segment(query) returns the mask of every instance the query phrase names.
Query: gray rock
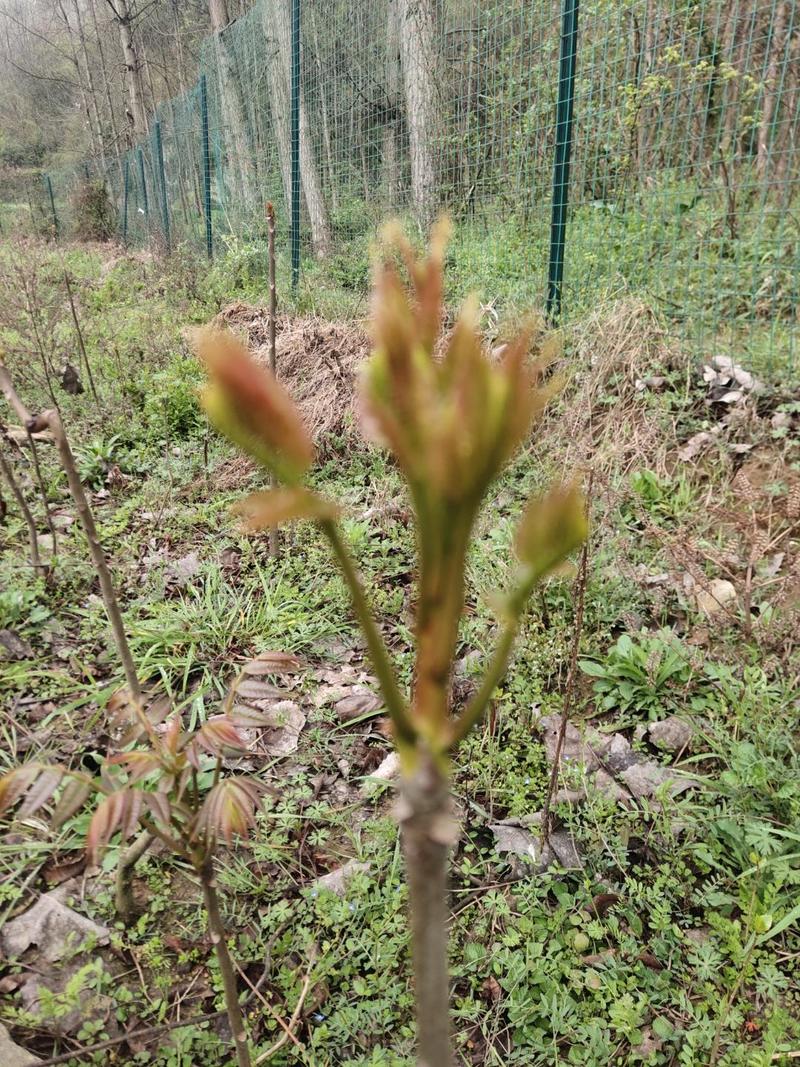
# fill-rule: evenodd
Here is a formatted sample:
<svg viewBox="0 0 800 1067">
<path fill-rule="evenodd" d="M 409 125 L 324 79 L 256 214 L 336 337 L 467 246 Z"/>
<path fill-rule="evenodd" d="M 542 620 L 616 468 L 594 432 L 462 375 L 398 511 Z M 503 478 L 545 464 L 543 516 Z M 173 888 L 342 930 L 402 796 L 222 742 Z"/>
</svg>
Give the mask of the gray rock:
<svg viewBox="0 0 800 1067">
<path fill-rule="evenodd" d="M 311 887 L 315 889 L 326 889 L 340 897 L 345 895 L 347 889 L 354 876 L 360 873 L 368 873 L 371 869 L 369 864 L 351 860 L 341 867 L 315 880 Z"/>
<path fill-rule="evenodd" d="M 665 719 L 651 724 L 648 732 L 648 736 L 653 745 L 661 750 L 676 754 L 688 748 L 691 742 L 694 732 L 690 724 L 676 715 L 672 715 Z"/>
<path fill-rule="evenodd" d="M 30 1067 L 43 1061 L 37 1057 L 12 1041 L 6 1027 L 0 1022 L 0 1064 L 4 1067 Z"/>
<path fill-rule="evenodd" d="M 583 868 L 583 863 L 572 835 L 566 832 L 560 831 L 549 834 L 548 843 L 549 847 L 561 867 L 569 870 Z"/>
<path fill-rule="evenodd" d="M 652 762 L 635 763 L 622 772 L 620 776 L 632 794 L 637 798 L 652 797 L 665 786 L 669 795 L 674 796 L 692 787 L 696 784 L 693 780 L 686 778 L 680 778 L 670 769 Z"/>
<path fill-rule="evenodd" d="M 5 925 L 0 936 L 0 943 L 5 954 L 11 958 L 19 957 L 33 945 L 37 947 L 42 958 L 49 962 L 54 962 L 71 952 L 90 937 L 102 944 L 108 941 L 110 931 L 79 914 L 63 903 L 63 897 L 70 894 L 73 887 L 70 883 L 65 883 L 57 889 L 41 896 L 32 907 Z"/>
<path fill-rule="evenodd" d="M 588 771 L 596 769 L 599 765 L 599 760 L 593 744 L 596 739 L 593 732 L 587 731 L 586 737 L 571 723 L 567 723 L 561 755 L 562 765 L 571 763 L 583 767 Z M 547 762 L 551 766 L 555 762 L 561 719 L 557 714 L 541 717 L 540 723 Z"/>
</svg>

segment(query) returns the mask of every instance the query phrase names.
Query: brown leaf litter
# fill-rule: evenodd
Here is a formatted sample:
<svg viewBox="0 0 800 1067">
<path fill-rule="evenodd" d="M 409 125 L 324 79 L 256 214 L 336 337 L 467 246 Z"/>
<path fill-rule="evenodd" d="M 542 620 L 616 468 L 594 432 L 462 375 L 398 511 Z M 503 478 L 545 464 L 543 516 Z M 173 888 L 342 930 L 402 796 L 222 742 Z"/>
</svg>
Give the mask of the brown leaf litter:
<svg viewBox="0 0 800 1067">
<path fill-rule="evenodd" d="M 277 376 L 298 406 L 320 452 L 324 454 L 332 439 L 338 437 L 361 439 L 356 430 L 355 411 L 355 385 L 358 366 L 370 355 L 371 343 L 364 325 L 358 322 L 329 321 L 316 316 L 293 317 L 280 314 L 276 319 L 276 354 Z M 246 344 L 258 362 L 269 364 L 269 308 L 237 302 L 224 308 L 213 321 L 213 326 L 232 329 Z"/>
</svg>

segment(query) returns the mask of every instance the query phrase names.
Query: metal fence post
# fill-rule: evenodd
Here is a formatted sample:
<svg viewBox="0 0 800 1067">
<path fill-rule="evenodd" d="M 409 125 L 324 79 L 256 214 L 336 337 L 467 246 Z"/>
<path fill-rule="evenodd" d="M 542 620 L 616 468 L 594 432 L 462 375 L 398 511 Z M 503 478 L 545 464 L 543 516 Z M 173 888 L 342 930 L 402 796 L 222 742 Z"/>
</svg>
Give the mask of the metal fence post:
<svg viewBox="0 0 800 1067">
<path fill-rule="evenodd" d="M 158 168 L 164 236 L 166 253 L 171 254 L 171 238 L 164 161 L 161 122 L 157 120 L 154 125 L 157 161 Z"/>
<path fill-rule="evenodd" d="M 300 119 L 300 0 L 292 0 L 291 15 L 291 282 L 293 290 L 297 288 L 300 269 Z"/>
<path fill-rule="evenodd" d="M 563 0 L 556 128 L 555 158 L 553 176 L 553 194 L 547 300 L 547 314 L 551 322 L 557 321 L 561 315 L 570 164 L 572 143 L 579 0 Z"/>
<path fill-rule="evenodd" d="M 129 159 L 125 158 L 123 190 L 123 217 L 122 234 L 123 244 L 127 247 L 128 225 L 129 186 Z"/>
<path fill-rule="evenodd" d="M 205 74 L 200 75 L 200 95 L 202 134 L 203 198 L 205 222 L 205 236 L 207 253 L 209 260 L 213 260 L 213 241 L 211 207 L 211 168 L 208 105 L 207 86 L 207 79 Z"/>
<path fill-rule="evenodd" d="M 54 238 L 57 240 L 59 236 L 59 222 L 56 209 L 52 184 L 49 174 L 45 174 L 45 181 L 48 192 L 52 215 L 53 221 Z"/>
</svg>

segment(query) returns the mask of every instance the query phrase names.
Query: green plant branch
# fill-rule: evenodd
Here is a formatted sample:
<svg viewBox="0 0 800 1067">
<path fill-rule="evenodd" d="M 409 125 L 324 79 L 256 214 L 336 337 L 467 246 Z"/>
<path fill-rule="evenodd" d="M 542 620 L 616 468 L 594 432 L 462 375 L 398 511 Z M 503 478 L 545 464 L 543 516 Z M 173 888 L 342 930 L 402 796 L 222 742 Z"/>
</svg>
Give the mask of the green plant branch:
<svg viewBox="0 0 800 1067">
<path fill-rule="evenodd" d="M 408 706 L 400 691 L 384 640 L 375 621 L 354 563 L 337 524 L 331 519 L 319 521 L 319 526 L 329 542 L 349 589 L 355 614 L 366 638 L 369 652 L 394 728 L 398 745 L 414 746 L 417 738 L 417 732 L 409 714 Z"/>
</svg>

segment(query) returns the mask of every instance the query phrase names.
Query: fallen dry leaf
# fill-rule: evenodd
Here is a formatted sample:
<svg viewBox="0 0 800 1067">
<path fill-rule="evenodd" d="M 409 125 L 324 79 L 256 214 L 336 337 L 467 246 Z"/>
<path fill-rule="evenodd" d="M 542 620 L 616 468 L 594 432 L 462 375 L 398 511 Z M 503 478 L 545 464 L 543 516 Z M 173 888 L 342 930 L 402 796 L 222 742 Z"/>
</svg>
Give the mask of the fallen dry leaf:
<svg viewBox="0 0 800 1067">
<path fill-rule="evenodd" d="M 301 669 L 302 665 L 298 657 L 292 653 L 277 651 L 264 651 L 244 665 L 242 673 L 251 677 L 261 677 L 268 675 L 291 673 L 295 673 Z"/>
<path fill-rule="evenodd" d="M 336 701 L 335 710 L 340 720 L 347 722 L 351 720 L 378 710 L 383 706 L 383 701 L 375 694 L 366 688 L 354 687 L 349 693 Z"/>
</svg>

